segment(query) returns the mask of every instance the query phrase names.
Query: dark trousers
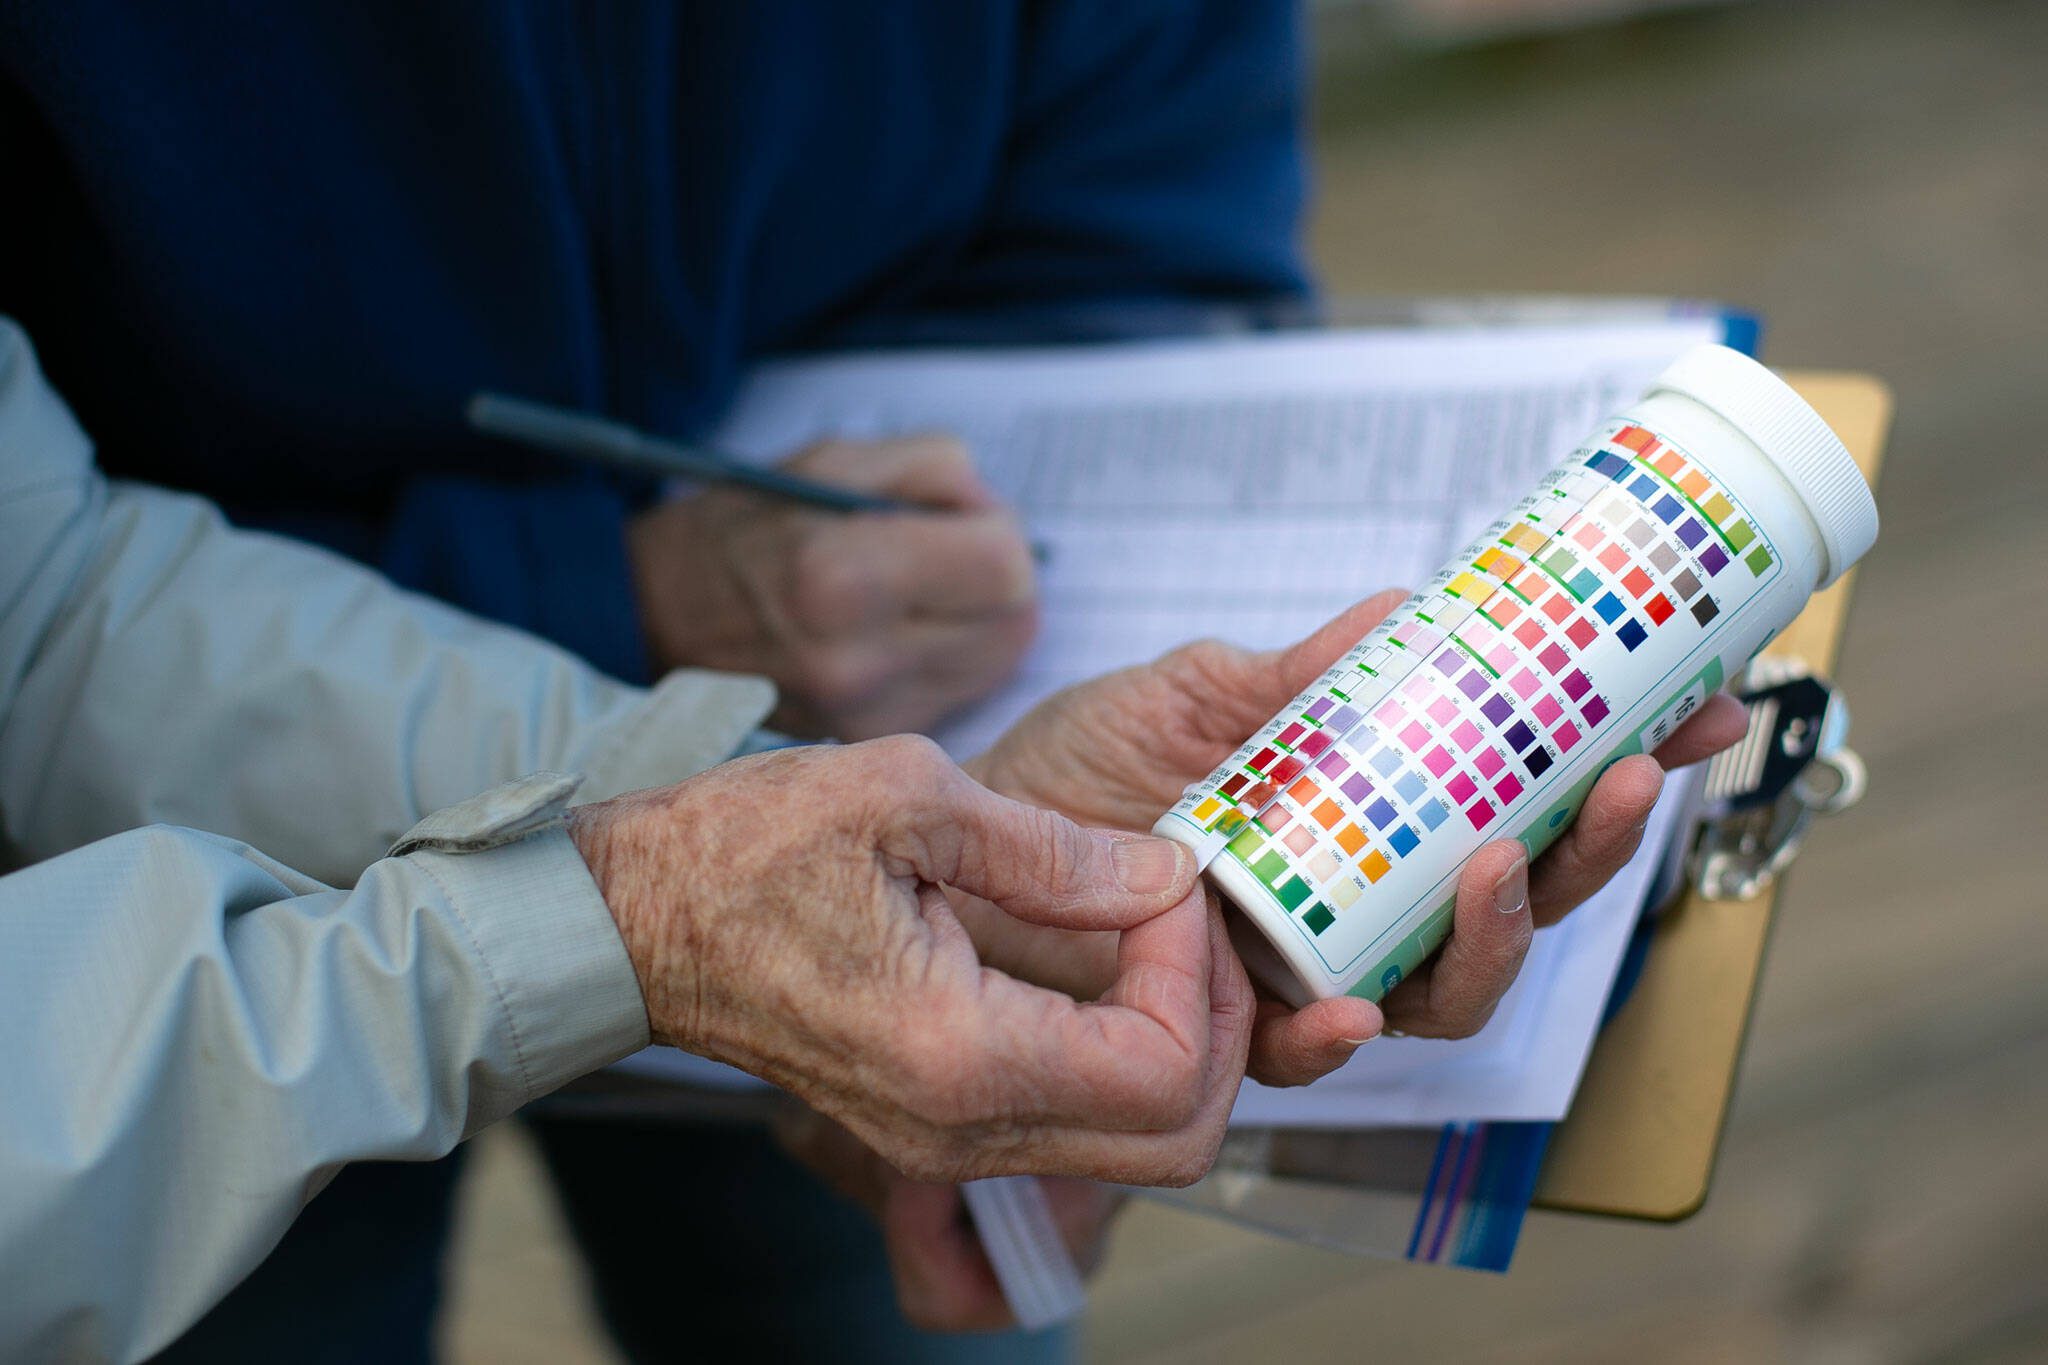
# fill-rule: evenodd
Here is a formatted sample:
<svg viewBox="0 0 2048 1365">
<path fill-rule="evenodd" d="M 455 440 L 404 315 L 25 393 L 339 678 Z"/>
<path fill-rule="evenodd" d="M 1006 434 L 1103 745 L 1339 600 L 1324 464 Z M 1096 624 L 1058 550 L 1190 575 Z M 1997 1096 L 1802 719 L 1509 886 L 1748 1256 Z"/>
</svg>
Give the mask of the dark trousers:
<svg viewBox="0 0 2048 1365">
<path fill-rule="evenodd" d="M 618 1348 L 632 1361 L 756 1359 L 915 1362 L 1012 1362 L 1045 1365 L 1072 1356 L 1070 1331 L 946 1337 L 917 1331 L 897 1313 L 880 1239 L 869 1218 L 791 1161 L 759 1130 L 572 1117 L 529 1119 L 557 1186 L 577 1243 L 590 1268 L 597 1305 Z M 208 1363 L 289 1360 L 306 1365 L 429 1362 L 462 1153 L 436 1163 L 362 1163 L 345 1170 L 309 1205 L 271 1257 L 159 1360 Z"/>
</svg>

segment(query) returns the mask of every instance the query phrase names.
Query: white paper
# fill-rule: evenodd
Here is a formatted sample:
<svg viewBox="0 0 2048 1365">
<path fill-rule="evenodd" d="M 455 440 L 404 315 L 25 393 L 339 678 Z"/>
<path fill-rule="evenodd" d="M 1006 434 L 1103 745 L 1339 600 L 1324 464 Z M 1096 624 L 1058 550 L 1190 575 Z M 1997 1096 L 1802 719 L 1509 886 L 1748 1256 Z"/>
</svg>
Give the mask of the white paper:
<svg viewBox="0 0 2048 1365">
<path fill-rule="evenodd" d="M 1288 643 L 1374 590 L 1419 582 L 1608 413 L 1634 399 L 1645 382 L 1690 345 L 1721 339 L 1715 317 L 1611 325 L 1333 332 L 1107 347 L 861 356 L 768 365 L 745 386 L 718 443 L 747 458 L 776 459 L 820 438 L 944 430 L 964 438 L 987 480 L 1050 551 L 1041 572 L 1044 629 L 1017 677 L 993 698 L 943 726 L 937 736 L 957 757 L 975 753 L 1048 692 L 1209 635 L 1256 647 Z M 1338 1074 L 1306 1090 L 1275 1092 L 1248 1085 L 1238 1115 L 1264 1123 L 1424 1124 L 1472 1118 L 1556 1119 L 1567 1109 L 1629 928 L 1656 859 L 1648 854 L 1592 903 L 1538 939 L 1522 979 L 1483 1034 L 1457 1044 L 1397 1038 L 1373 1043 Z M 635 1066 L 704 1081 L 711 1073 L 671 1052 Z"/>
<path fill-rule="evenodd" d="M 1085 1280 L 1061 1236 L 1043 1186 L 1033 1177 L 1010 1176 L 968 1181 L 960 1188 L 978 1234 L 1020 1329 L 1033 1332 L 1072 1319 L 1087 1307 Z"/>
</svg>

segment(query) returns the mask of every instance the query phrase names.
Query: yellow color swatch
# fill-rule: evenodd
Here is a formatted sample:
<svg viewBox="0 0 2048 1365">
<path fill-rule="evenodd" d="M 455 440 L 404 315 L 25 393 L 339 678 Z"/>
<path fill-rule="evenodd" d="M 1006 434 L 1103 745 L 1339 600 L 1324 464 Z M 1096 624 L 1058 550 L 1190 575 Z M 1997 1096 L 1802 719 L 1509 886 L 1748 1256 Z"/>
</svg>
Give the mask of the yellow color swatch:
<svg viewBox="0 0 2048 1365">
<path fill-rule="evenodd" d="M 1375 883 L 1387 874 L 1391 865 L 1384 853 L 1375 849 L 1370 855 L 1359 864 L 1360 870 L 1370 882 Z"/>
<path fill-rule="evenodd" d="M 1209 821 L 1221 807 L 1221 803 L 1217 798 L 1212 797 L 1205 800 L 1196 807 L 1193 813 L 1195 822 L 1206 827 Z"/>
</svg>

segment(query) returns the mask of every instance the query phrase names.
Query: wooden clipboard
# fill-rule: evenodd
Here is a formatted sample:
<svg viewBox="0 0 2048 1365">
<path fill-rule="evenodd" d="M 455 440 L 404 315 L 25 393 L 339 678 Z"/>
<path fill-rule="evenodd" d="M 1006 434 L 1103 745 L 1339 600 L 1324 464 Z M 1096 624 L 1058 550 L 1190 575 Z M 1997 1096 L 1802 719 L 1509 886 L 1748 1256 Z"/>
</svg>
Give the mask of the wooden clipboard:
<svg viewBox="0 0 2048 1365">
<path fill-rule="evenodd" d="M 1624 1006 L 1597 1039 L 1572 1109 L 1553 1135 L 1537 1185 L 1536 1208 L 1673 1222 L 1698 1211 L 1706 1197 L 1729 1106 L 1776 903 L 1775 887 L 1747 902 L 1711 902 L 1691 894 L 1662 913 L 1639 981 Z M 1883 381 L 1864 374 L 1792 371 L 1785 376 L 1838 433 L 1874 485 L 1894 404 Z M 1831 673 L 1853 587 L 1853 572 L 1815 598 L 1768 652 L 1802 658 L 1824 677 Z"/>
</svg>

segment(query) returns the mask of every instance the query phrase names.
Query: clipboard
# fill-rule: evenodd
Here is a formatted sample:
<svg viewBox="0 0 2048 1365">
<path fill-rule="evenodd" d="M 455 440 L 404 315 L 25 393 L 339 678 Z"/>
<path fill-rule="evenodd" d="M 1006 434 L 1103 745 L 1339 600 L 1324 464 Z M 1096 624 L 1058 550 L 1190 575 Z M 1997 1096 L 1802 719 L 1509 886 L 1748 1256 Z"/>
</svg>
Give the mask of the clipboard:
<svg viewBox="0 0 2048 1365">
<path fill-rule="evenodd" d="M 1598 1036 L 1570 1114 L 1554 1128 L 1531 1206 L 1553 1211 L 1674 1222 L 1696 1213 L 1707 1197 L 1753 1007 L 1781 881 L 1751 900 L 1714 902 L 1689 892 L 1660 916 L 1641 976 L 1629 998 Z M 1784 375 L 1838 433 L 1874 487 L 1892 414 L 1892 392 L 1873 375 L 1792 370 Z M 1768 652 L 1801 658 L 1823 677 L 1831 671 L 1853 590 L 1853 571 L 1813 600 Z"/>
</svg>

